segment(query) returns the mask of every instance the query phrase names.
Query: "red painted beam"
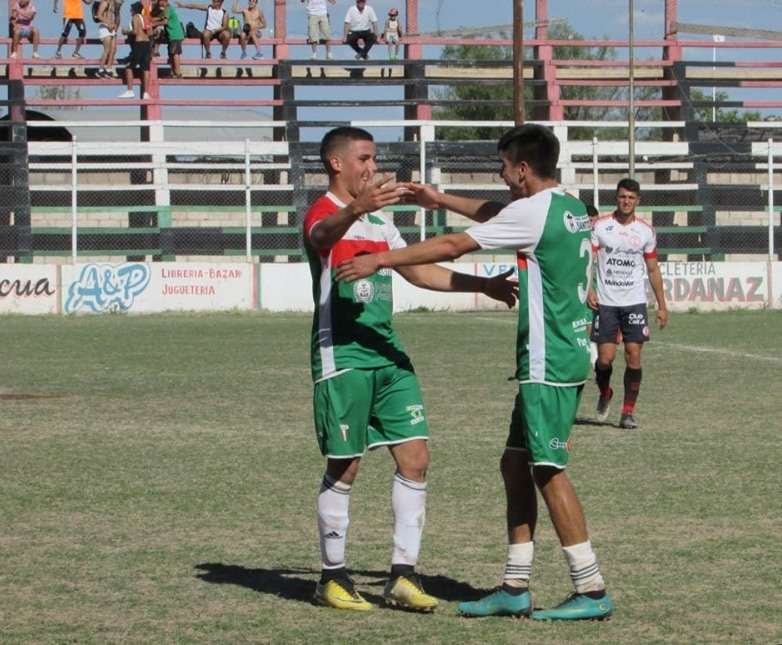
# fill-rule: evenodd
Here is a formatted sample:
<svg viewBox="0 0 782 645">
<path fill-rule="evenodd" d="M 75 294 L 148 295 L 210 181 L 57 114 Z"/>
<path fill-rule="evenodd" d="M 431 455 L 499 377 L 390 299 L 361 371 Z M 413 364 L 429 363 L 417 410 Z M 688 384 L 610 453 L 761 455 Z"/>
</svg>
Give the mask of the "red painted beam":
<svg viewBox="0 0 782 645">
<path fill-rule="evenodd" d="M 148 105 L 198 107 L 272 107 L 282 105 L 282 101 L 271 99 L 267 100 L 259 99 L 238 99 L 234 100 L 228 99 L 150 99 L 146 100 L 136 99 L 43 99 L 31 98 L 26 100 L 26 104 L 32 106 L 44 106 L 81 107 L 98 106 L 113 107 L 127 105 Z"/>
</svg>

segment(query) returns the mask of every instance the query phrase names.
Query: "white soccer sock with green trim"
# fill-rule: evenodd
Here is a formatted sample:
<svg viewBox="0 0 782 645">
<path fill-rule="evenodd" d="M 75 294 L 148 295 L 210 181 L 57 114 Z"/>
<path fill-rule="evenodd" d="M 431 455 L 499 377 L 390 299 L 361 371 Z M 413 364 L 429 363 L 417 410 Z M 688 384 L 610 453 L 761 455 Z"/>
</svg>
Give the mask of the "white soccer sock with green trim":
<svg viewBox="0 0 782 645">
<path fill-rule="evenodd" d="M 396 473 L 393 480 L 392 489 L 392 505 L 394 516 L 394 545 L 391 563 L 415 566 L 417 562 L 425 519 L 425 510 L 427 487 L 426 482 L 418 482 L 407 479 Z"/>
<path fill-rule="evenodd" d="M 337 569 L 345 566 L 345 553 L 346 535 L 349 523 L 349 513 L 350 493 L 353 486 L 324 475 L 319 494 L 317 505 L 318 525 L 321 553 L 322 569 Z"/>
<path fill-rule="evenodd" d="M 577 593 L 584 593 L 603 590 L 605 586 L 604 580 L 600 572 L 598 563 L 590 541 L 562 548 L 569 566 L 570 575 Z"/>
<path fill-rule="evenodd" d="M 503 579 L 503 584 L 513 587 L 528 587 L 531 574 L 534 551 L 534 542 L 530 541 L 525 543 L 509 544 L 506 564 Z"/>
</svg>

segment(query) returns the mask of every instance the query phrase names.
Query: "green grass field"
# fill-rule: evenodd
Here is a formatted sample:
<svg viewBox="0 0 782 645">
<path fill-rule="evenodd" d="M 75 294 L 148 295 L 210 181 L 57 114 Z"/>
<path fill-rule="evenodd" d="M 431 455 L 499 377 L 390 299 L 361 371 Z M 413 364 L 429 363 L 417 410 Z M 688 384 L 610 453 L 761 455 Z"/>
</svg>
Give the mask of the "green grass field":
<svg viewBox="0 0 782 645">
<path fill-rule="evenodd" d="M 678 314 L 645 350 L 638 433 L 590 422 L 597 389 L 586 386 L 570 472 L 585 507 L 593 541 L 618 611 L 606 623 L 542 624 L 512 619 L 465 620 L 456 616 L 456 604 L 498 584 L 505 556 L 504 499 L 498 468 L 513 396 L 514 314 L 409 314 L 397 316 L 397 327 L 422 379 L 432 431 L 429 506 L 420 569 L 427 589 L 445 601 L 435 615 L 417 615 L 380 608 L 366 615 L 349 615 L 309 604 L 320 564 L 313 510 L 322 467 L 311 424 L 307 316 L 246 314 L 1 318 L 2 376 L 0 383 L 0 638 L 3 643 L 395 642 L 400 643 L 654 643 L 782 643 L 782 489 L 780 485 L 782 313 L 734 312 L 721 314 Z M 361 591 L 378 605 L 390 553 L 390 457 L 380 450 L 368 456 L 354 490 L 347 560 Z M 571 591 L 566 565 L 546 516 L 540 522 L 532 586 L 536 606 L 550 606 Z M 623 368 L 619 360 L 613 382 L 620 385 Z"/>
</svg>

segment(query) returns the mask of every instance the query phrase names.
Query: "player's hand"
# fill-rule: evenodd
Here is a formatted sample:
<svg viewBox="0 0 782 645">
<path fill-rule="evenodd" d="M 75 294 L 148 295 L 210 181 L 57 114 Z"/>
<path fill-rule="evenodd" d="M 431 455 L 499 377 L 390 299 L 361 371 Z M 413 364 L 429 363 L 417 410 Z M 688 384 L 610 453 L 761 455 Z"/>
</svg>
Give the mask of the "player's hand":
<svg viewBox="0 0 782 645">
<path fill-rule="evenodd" d="M 439 208 L 440 204 L 437 198 L 437 191 L 431 186 L 424 184 L 408 182 L 400 185 L 405 187 L 408 192 L 404 198 L 405 203 L 413 203 L 427 209 L 434 209 Z"/>
<path fill-rule="evenodd" d="M 514 273 L 514 269 L 510 269 L 500 274 L 487 279 L 484 288 L 483 293 L 491 298 L 505 303 L 511 309 L 516 303 L 519 293 L 518 280 L 508 280 Z"/>
<path fill-rule="evenodd" d="M 661 329 L 665 327 L 667 323 L 668 319 L 668 313 L 667 309 L 657 309 L 656 314 L 656 318 L 659 328 Z"/>
<path fill-rule="evenodd" d="M 588 307 L 594 310 L 598 310 L 598 306 L 599 304 L 596 292 L 592 290 L 590 290 L 587 296 L 587 303 Z"/>
<path fill-rule="evenodd" d="M 408 189 L 403 186 L 392 181 L 393 175 L 386 175 L 376 182 L 370 182 L 358 195 L 351 204 L 355 212 L 361 214 L 373 212 L 389 205 L 399 203 L 403 195 L 408 194 Z"/>
<path fill-rule="evenodd" d="M 380 267 L 377 254 L 363 254 L 354 257 L 341 263 L 336 270 L 336 278 L 341 281 L 350 282 L 369 276 L 377 272 Z"/>
</svg>

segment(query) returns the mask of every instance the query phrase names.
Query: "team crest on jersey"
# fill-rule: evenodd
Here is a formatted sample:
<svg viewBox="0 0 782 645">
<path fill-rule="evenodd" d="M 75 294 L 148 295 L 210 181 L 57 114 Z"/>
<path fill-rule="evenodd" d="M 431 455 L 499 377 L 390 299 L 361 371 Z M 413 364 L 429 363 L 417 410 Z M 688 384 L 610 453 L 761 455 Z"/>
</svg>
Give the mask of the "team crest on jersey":
<svg viewBox="0 0 782 645">
<path fill-rule="evenodd" d="M 576 233 L 582 231 L 591 231 L 591 224 L 587 215 L 575 215 L 568 211 L 564 211 L 564 224 L 567 230 L 571 233 Z"/>
<path fill-rule="evenodd" d="M 354 283 L 353 290 L 355 302 L 370 303 L 374 299 L 375 291 L 373 283 L 368 280 L 359 280 Z"/>
</svg>

